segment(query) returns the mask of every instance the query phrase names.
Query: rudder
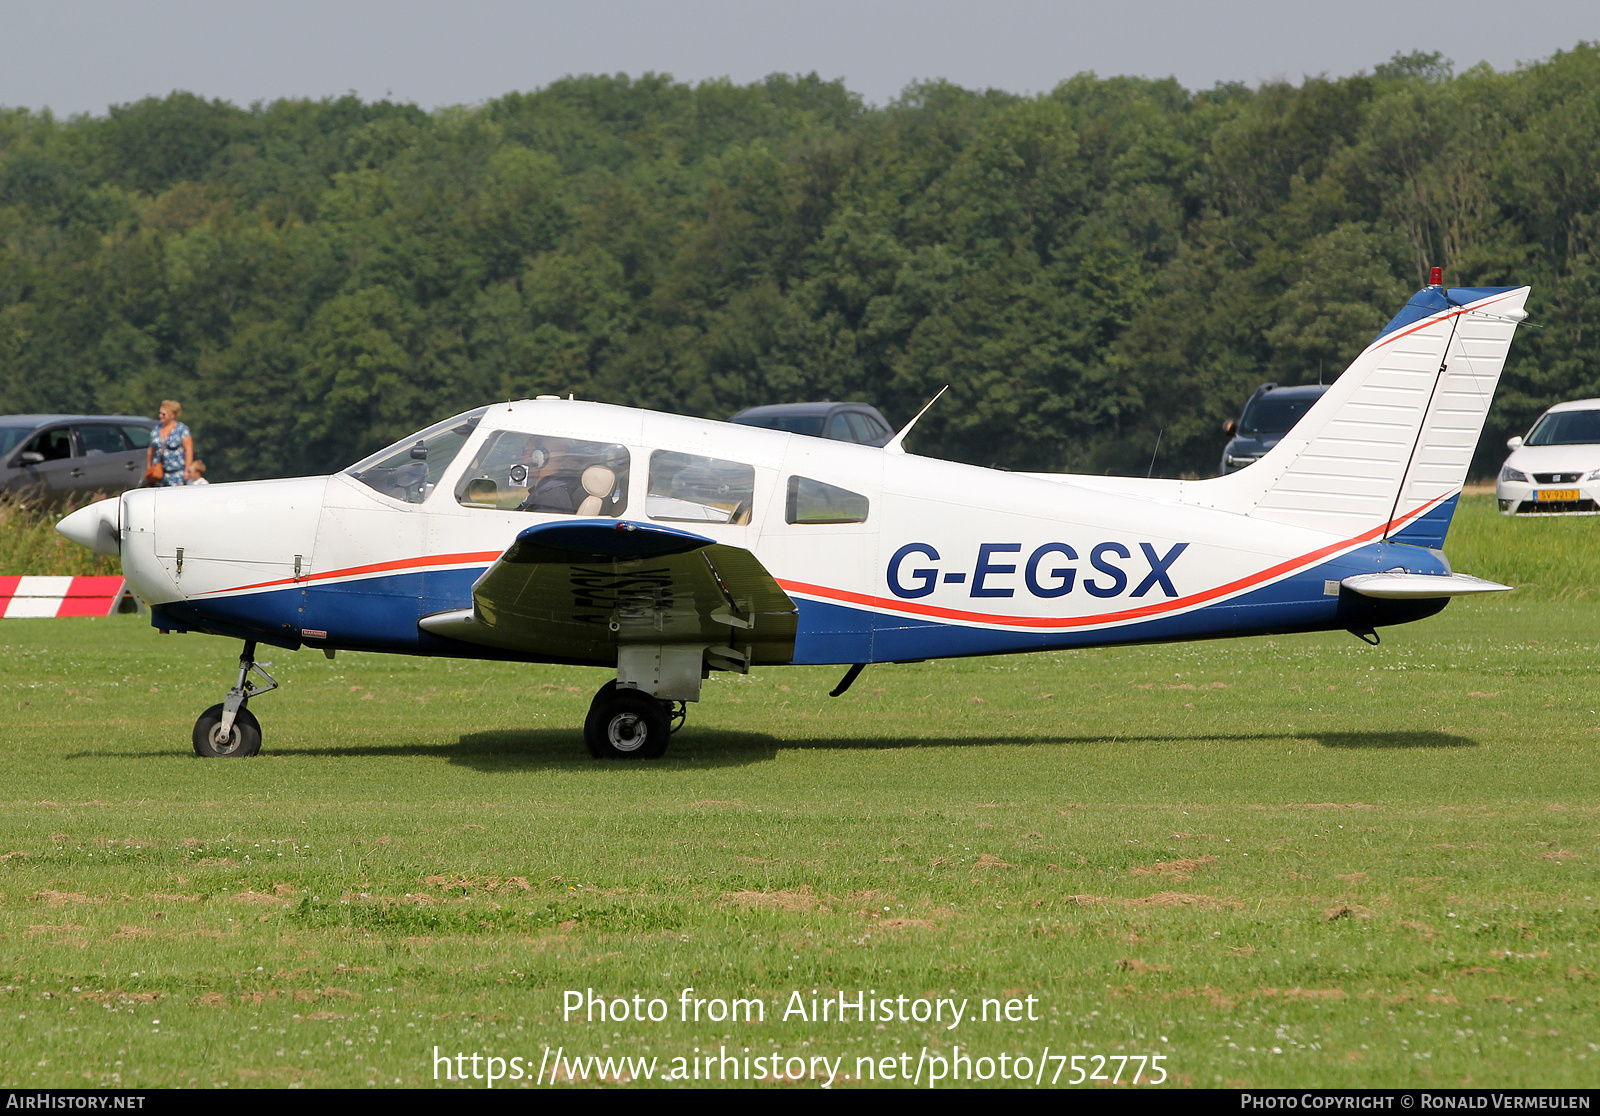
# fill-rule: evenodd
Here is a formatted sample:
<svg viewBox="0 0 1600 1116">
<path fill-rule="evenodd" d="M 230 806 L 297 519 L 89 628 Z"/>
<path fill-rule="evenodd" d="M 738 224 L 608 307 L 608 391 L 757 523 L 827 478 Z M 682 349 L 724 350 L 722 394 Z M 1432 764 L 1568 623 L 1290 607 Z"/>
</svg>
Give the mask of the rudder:
<svg viewBox="0 0 1600 1116">
<path fill-rule="evenodd" d="M 1302 526 L 1350 538 L 1385 535 L 1399 541 L 1437 547 L 1442 544 L 1517 326 L 1530 288 L 1427 288 L 1418 292 L 1283 440 L 1249 469 L 1192 486 L 1189 501 L 1266 520 Z"/>
</svg>

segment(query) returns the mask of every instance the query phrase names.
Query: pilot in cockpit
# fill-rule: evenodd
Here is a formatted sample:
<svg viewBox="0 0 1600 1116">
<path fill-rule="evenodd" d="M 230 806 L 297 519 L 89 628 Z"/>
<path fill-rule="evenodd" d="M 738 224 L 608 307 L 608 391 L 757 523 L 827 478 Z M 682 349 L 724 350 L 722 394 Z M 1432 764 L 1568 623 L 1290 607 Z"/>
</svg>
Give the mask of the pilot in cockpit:
<svg viewBox="0 0 1600 1116">
<path fill-rule="evenodd" d="M 578 498 L 574 493 L 581 482 L 583 460 L 573 460 L 573 454 L 554 454 L 539 443 L 530 443 L 526 452 L 526 466 L 528 470 L 528 499 L 517 505 L 518 512 L 545 512 L 557 515 L 571 515 L 578 510 Z"/>
<path fill-rule="evenodd" d="M 564 459 L 567 455 L 553 455 L 545 447 L 530 442 L 525 463 L 529 474 L 527 497 L 515 510 L 562 514 L 573 514 L 576 510 L 573 489 L 578 480 L 578 471 L 568 467 Z"/>
</svg>

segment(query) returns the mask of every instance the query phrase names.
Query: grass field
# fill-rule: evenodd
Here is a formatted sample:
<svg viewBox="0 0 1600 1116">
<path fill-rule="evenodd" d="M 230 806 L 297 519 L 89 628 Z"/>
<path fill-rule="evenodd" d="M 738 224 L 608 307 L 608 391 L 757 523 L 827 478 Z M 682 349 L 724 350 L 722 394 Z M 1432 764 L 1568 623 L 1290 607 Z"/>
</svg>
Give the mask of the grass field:
<svg viewBox="0 0 1600 1116">
<path fill-rule="evenodd" d="M 1164 1055 L 1169 1085 L 1593 1085 L 1600 1073 L 1600 790 L 1593 520 L 1508 523 L 1480 496 L 1463 507 L 1449 550 L 1457 569 L 1532 587 L 1385 633 L 1378 649 L 1336 634 L 870 668 L 845 699 L 826 698 L 838 671 L 794 667 L 712 682 L 664 761 L 634 765 L 590 761 L 577 730 L 601 671 L 279 653 L 281 690 L 252 704 L 265 726 L 264 754 L 249 761 L 200 761 L 189 752 L 192 719 L 228 687 L 236 644 L 200 636 L 160 637 L 136 618 L 0 623 L 0 740 L 6 775 L 0 846 L 0 1081 L 29 1086 L 432 1085 L 434 1051 L 522 1058 L 530 1080 L 547 1044 L 571 1056 L 658 1058 L 657 1080 L 698 1051 L 833 1060 L 854 1086 L 861 1059 L 984 1056 L 1071 1058 Z M 812 990 L 971 1001 L 961 1025 L 784 1020 L 791 993 Z M 585 989 L 668 1004 L 661 1023 L 562 1021 L 563 992 Z M 681 988 L 699 999 L 761 998 L 764 1023 L 679 1021 Z M 1035 1020 L 981 1022 L 979 1001 L 1029 998 Z"/>
</svg>

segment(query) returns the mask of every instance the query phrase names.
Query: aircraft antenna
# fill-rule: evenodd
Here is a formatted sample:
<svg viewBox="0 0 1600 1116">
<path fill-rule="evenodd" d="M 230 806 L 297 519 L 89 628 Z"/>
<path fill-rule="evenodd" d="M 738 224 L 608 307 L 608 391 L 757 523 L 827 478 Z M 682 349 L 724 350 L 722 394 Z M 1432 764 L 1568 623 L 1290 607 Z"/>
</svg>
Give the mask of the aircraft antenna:
<svg viewBox="0 0 1600 1116">
<path fill-rule="evenodd" d="M 918 421 L 948 389 L 949 385 L 945 385 L 917 414 L 913 419 L 909 422 L 883 447 L 886 452 L 903 454 L 906 452 L 903 446 L 904 439 Z"/>
<path fill-rule="evenodd" d="M 1150 465 L 1147 471 L 1147 479 L 1153 477 L 1153 469 L 1159 449 L 1160 443 L 1164 434 L 1164 427 L 1158 433 L 1153 451 Z"/>
</svg>

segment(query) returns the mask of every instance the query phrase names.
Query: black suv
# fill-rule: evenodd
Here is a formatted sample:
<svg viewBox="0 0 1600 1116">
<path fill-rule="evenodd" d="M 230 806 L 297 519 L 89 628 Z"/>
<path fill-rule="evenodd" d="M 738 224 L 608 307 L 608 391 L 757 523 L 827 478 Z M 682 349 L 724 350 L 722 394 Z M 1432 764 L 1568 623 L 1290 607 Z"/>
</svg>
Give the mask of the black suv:
<svg viewBox="0 0 1600 1116">
<path fill-rule="evenodd" d="M 115 495 L 141 484 L 154 420 L 135 416 L 50 415 L 0 415 L 0 495 L 35 502 L 52 504 L 96 493 Z"/>
<path fill-rule="evenodd" d="M 1224 449 L 1221 465 L 1221 474 L 1231 473 L 1252 464 L 1271 449 L 1306 413 L 1328 389 L 1325 385 L 1280 387 L 1274 383 L 1267 383 L 1260 386 L 1251 397 L 1238 420 L 1228 420 L 1222 429 L 1232 437 Z"/>
<path fill-rule="evenodd" d="M 856 402 L 838 403 L 824 401 L 759 406 L 745 409 L 728 420 L 734 423 L 881 447 L 891 440 L 894 432 L 885 418 L 872 405 Z"/>
</svg>

